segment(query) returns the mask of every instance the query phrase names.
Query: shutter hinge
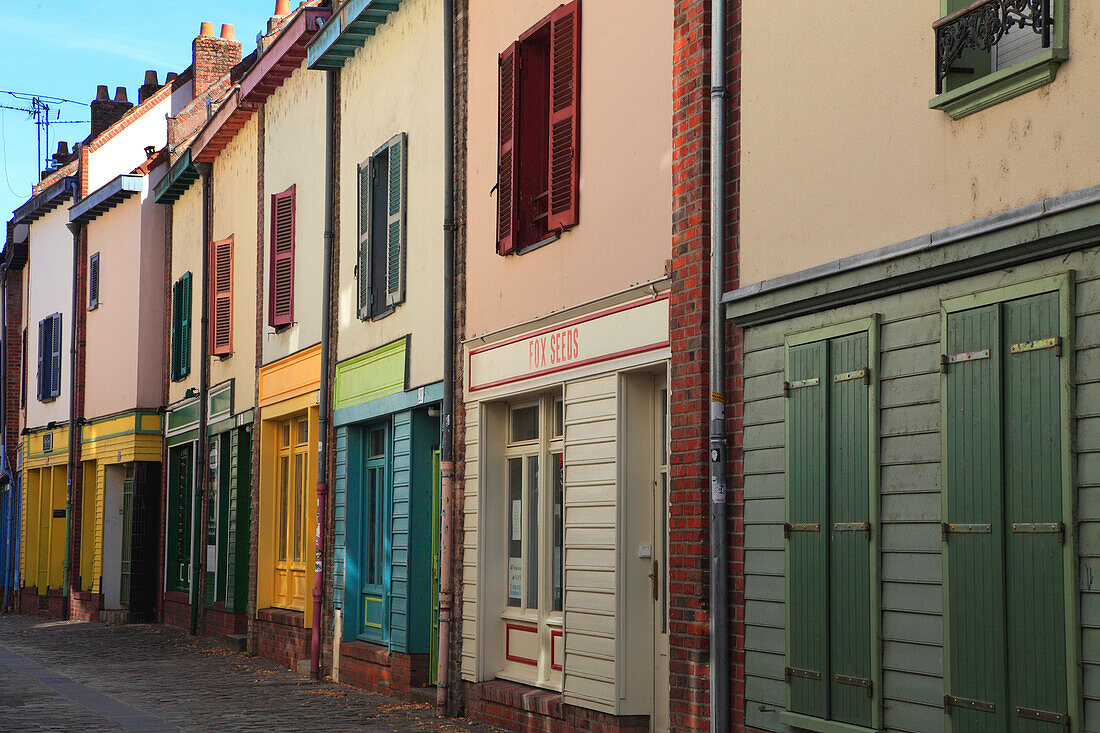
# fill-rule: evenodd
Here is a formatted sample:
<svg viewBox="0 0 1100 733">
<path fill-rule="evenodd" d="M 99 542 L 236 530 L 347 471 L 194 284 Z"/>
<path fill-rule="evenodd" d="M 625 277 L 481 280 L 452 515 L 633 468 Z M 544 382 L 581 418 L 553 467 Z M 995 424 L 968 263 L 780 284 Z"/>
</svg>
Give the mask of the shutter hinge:
<svg viewBox="0 0 1100 733">
<path fill-rule="evenodd" d="M 784 669 L 785 682 L 789 684 L 792 677 L 796 677 L 810 680 L 819 681 L 823 678 L 821 672 L 790 667 L 789 666 Z"/>
<path fill-rule="evenodd" d="M 941 374 L 947 374 L 948 368 L 948 358 L 946 354 L 940 354 L 940 366 L 939 370 Z"/>
<path fill-rule="evenodd" d="M 1063 523 L 1012 523 L 1012 533 L 1043 534 L 1057 534 L 1060 544 L 1065 544 L 1065 530 Z"/>
<path fill-rule="evenodd" d="M 839 522 L 834 523 L 833 530 L 836 532 L 865 532 L 869 540 L 871 537 L 872 530 L 870 522 Z"/>
<path fill-rule="evenodd" d="M 945 694 L 944 699 L 944 709 L 946 714 L 951 715 L 951 707 L 957 707 L 965 709 L 986 712 L 995 712 L 995 707 L 994 703 L 968 699 Z"/>
<path fill-rule="evenodd" d="M 784 537 L 788 539 L 792 532 L 818 532 L 820 529 L 820 523 L 784 523 Z"/>
<path fill-rule="evenodd" d="M 867 679 L 851 676 L 839 674 L 834 674 L 834 681 L 840 684 L 842 684 L 865 688 L 868 699 L 873 697 L 872 690 L 872 682 Z"/>
</svg>

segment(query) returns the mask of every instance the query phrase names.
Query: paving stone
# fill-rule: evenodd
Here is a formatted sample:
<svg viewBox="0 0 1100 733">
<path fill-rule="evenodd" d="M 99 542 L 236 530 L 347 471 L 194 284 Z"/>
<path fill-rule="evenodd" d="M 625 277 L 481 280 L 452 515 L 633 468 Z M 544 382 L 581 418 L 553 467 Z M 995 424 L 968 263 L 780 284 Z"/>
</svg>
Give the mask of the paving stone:
<svg viewBox="0 0 1100 733">
<path fill-rule="evenodd" d="M 493 729 L 463 720 L 438 718 L 428 705 L 408 704 L 343 685 L 306 680 L 268 660 L 229 650 L 217 642 L 160 625 L 108 626 L 96 623 L 50 622 L 31 616 L 4 616 L 0 618 L 0 731 L 203 731 L 311 731 L 350 730 L 425 733 L 471 731 L 489 733 Z"/>
</svg>

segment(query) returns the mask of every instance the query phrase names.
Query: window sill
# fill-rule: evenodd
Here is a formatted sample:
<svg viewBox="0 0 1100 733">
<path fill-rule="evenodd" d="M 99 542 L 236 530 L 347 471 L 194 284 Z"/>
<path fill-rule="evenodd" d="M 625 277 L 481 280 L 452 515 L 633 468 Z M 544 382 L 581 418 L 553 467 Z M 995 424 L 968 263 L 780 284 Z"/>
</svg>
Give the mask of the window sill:
<svg viewBox="0 0 1100 733">
<path fill-rule="evenodd" d="M 516 255 L 523 255 L 541 248 L 557 241 L 561 238 L 561 231 L 555 231 L 536 243 L 527 246 L 516 251 Z"/>
<path fill-rule="evenodd" d="M 779 718 L 780 722 L 795 728 L 822 733 L 875 733 L 880 729 L 871 728 L 835 721 L 822 719 L 788 711 L 779 711 Z"/>
<path fill-rule="evenodd" d="M 941 110 L 956 120 L 1038 88 L 1054 81 L 1059 65 L 1069 57 L 1063 49 L 1047 49 L 1031 58 L 934 97 L 929 103 L 929 108 Z"/>
</svg>

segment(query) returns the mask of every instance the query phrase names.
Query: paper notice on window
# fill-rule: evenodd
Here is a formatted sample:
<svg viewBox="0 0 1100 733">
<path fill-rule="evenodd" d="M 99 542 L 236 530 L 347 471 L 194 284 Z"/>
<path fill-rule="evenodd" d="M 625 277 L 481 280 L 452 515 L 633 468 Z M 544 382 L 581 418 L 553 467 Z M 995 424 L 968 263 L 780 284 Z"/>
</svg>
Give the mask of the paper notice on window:
<svg viewBox="0 0 1100 733">
<path fill-rule="evenodd" d="M 509 558 L 508 576 L 509 598 L 517 599 L 521 598 L 522 588 L 522 560 L 519 558 Z"/>
<path fill-rule="evenodd" d="M 521 540 L 522 536 L 522 500 L 512 500 L 511 539 L 515 541 Z"/>
</svg>

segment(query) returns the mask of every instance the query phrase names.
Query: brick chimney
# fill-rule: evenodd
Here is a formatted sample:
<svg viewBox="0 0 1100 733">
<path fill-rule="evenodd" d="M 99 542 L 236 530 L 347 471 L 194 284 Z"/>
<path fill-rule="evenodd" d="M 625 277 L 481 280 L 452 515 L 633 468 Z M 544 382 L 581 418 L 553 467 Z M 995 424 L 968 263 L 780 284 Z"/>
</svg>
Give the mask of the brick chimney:
<svg viewBox="0 0 1100 733">
<path fill-rule="evenodd" d="M 202 22 L 200 29 L 200 34 L 193 42 L 193 96 L 197 98 L 203 94 L 234 67 L 242 59 L 242 45 L 234 39 L 234 30 L 231 24 L 223 24 L 220 37 L 214 37 L 212 23 Z"/>
<path fill-rule="evenodd" d="M 122 87 L 117 87 L 115 99 L 110 99 L 107 85 L 98 85 L 96 98 L 91 103 L 91 133 L 88 139 L 92 140 L 98 136 L 105 130 L 122 118 L 133 106 L 127 99 L 126 89 Z"/>
<path fill-rule="evenodd" d="M 160 87 L 158 79 L 158 73 L 154 70 L 148 70 L 145 72 L 144 83 L 138 88 L 138 103 L 139 105 L 155 93 Z"/>
</svg>

